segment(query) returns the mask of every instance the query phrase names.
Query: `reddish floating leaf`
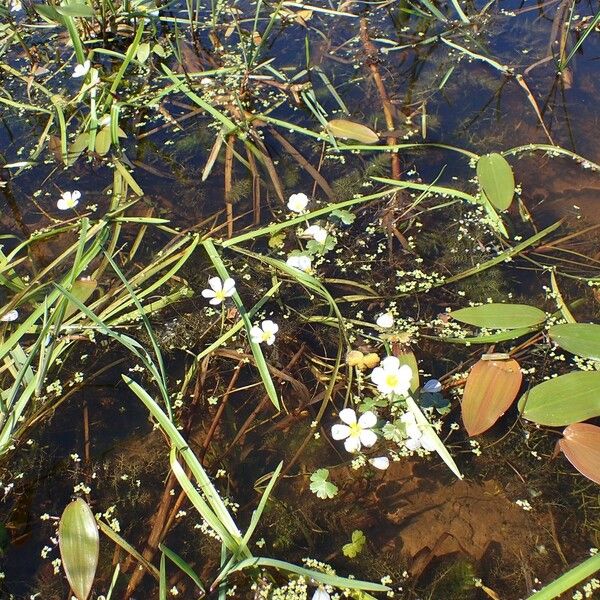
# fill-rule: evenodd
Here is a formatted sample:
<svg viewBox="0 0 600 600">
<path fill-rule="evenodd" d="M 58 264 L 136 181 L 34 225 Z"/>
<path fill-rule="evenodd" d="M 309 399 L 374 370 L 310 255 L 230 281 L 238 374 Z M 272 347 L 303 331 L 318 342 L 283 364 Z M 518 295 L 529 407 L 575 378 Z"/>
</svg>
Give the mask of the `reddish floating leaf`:
<svg viewBox="0 0 600 600">
<path fill-rule="evenodd" d="M 596 483 L 600 484 L 600 427 L 586 423 L 574 423 L 565 428 L 563 432 L 563 437 L 559 442 L 559 446 L 571 464 L 583 475 Z"/>
<path fill-rule="evenodd" d="M 519 364 L 513 359 L 506 360 L 481 360 L 474 365 L 468 377 L 461 406 L 463 422 L 469 435 L 474 436 L 482 433 L 494 425 L 499 418 L 505 413 L 515 399 L 521 386 L 522 376 Z"/>
</svg>

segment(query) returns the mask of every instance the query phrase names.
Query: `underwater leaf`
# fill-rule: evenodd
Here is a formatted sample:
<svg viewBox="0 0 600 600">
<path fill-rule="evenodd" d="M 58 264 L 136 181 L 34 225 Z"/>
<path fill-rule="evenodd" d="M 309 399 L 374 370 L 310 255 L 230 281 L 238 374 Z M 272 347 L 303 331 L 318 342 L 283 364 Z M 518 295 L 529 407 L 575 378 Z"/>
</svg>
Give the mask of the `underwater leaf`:
<svg viewBox="0 0 600 600">
<path fill-rule="evenodd" d="M 515 188 L 515 182 L 513 172 L 511 166 L 501 154 L 493 153 L 479 157 L 477 164 L 477 174 L 482 190 L 487 198 L 495 208 L 501 211 L 508 209 L 514 196 Z"/>
<path fill-rule="evenodd" d="M 144 63 L 148 58 L 150 54 L 150 44 L 146 42 L 147 43 L 141 43 L 138 48 L 136 54 L 137 59 L 140 63 Z"/>
<path fill-rule="evenodd" d="M 84 3 L 74 3 L 67 5 L 59 6 L 55 7 L 56 11 L 60 14 L 64 16 L 73 17 L 94 18 L 94 12 L 92 8 L 88 5 Z"/>
<path fill-rule="evenodd" d="M 78 600 L 87 600 L 92 587 L 98 563 L 99 551 L 99 537 L 97 524 L 94 516 L 88 504 L 82 499 L 78 498 L 67 505 L 61 517 L 58 530 L 59 544 L 62 560 L 62 565 L 71 588 Z"/>
<path fill-rule="evenodd" d="M 563 349 L 575 355 L 596 360 L 600 360 L 600 325 L 596 324 L 582 323 L 566 323 L 552 326 L 548 331 L 551 340 Z"/>
<path fill-rule="evenodd" d="M 112 142 L 110 126 L 106 126 L 101 129 L 97 134 L 95 142 L 95 150 L 101 157 L 108 153 Z"/>
<path fill-rule="evenodd" d="M 524 418 L 539 424 L 553 426 L 568 425 L 595 417 L 600 415 L 600 371 L 576 371 L 543 382 L 534 387 L 520 398 L 518 406 Z"/>
<path fill-rule="evenodd" d="M 329 472 L 326 468 L 320 468 L 310 476 L 310 490 L 320 498 L 323 499 L 330 499 L 337 495 L 338 491 L 338 487 L 328 480 Z"/>
<path fill-rule="evenodd" d="M 97 281 L 90 278 L 80 279 L 74 282 L 71 288 L 71 294 L 83 304 L 88 300 L 95 290 L 97 286 Z M 76 313 L 79 309 L 73 302 L 69 302 L 65 310 L 64 319 L 67 319 Z"/>
<path fill-rule="evenodd" d="M 339 219 L 344 225 L 350 225 L 356 220 L 356 215 L 351 212 L 347 210 L 342 209 L 338 209 L 331 211 L 330 216 L 331 217 Z"/>
<path fill-rule="evenodd" d="M 350 543 L 343 545 L 342 550 L 343 554 L 349 558 L 355 558 L 362 550 L 366 542 L 366 538 L 361 530 L 354 530 L 352 534 L 351 541 Z"/>
<path fill-rule="evenodd" d="M 87 131 L 82 133 L 78 134 L 68 149 L 68 157 L 67 166 L 72 166 L 83 151 L 88 147 L 90 134 Z"/>
<path fill-rule="evenodd" d="M 541 310 L 533 306 L 518 304 L 496 303 L 492 303 L 473 307 L 469 307 L 449 312 L 451 317 L 461 322 L 482 328 L 495 329 L 513 329 L 529 327 L 539 324 L 546 320 L 546 314 Z"/>
<path fill-rule="evenodd" d="M 516 398 L 522 382 L 522 375 L 519 364 L 514 359 L 504 360 L 485 360 L 481 359 L 473 366 L 467 380 L 461 405 L 462 416 L 464 424 L 469 436 L 479 435 L 494 425 L 499 418 L 504 414 Z"/>
<path fill-rule="evenodd" d="M 343 139 L 349 139 L 367 144 L 373 144 L 379 142 L 379 136 L 369 128 L 364 125 L 344 119 L 335 119 L 328 122 L 326 128 L 327 130 L 333 137 Z"/>
<path fill-rule="evenodd" d="M 574 423 L 565 428 L 563 432 L 563 437 L 558 443 L 559 447 L 573 466 L 584 476 L 600 485 L 600 427 L 586 423 Z"/>
</svg>

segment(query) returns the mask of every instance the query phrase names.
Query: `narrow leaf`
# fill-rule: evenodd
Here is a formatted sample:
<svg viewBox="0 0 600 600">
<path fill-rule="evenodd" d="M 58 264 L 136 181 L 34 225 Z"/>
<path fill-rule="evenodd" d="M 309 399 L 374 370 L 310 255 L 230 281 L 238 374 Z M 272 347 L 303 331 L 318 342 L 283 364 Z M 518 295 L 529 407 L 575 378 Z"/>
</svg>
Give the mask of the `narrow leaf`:
<svg viewBox="0 0 600 600">
<path fill-rule="evenodd" d="M 61 517 L 59 525 L 59 544 L 62 560 L 62 565 L 71 588 L 78 600 L 87 600 L 92 587 L 97 567 L 99 554 L 99 538 L 98 529 L 95 518 L 88 504 L 83 499 L 79 498 L 67 505 Z"/>
<path fill-rule="evenodd" d="M 474 307 L 469 307 L 449 312 L 451 316 L 458 321 L 482 328 L 495 329 L 513 329 L 531 327 L 543 322 L 546 318 L 546 314 L 541 310 L 533 306 L 517 304 L 493 303 Z"/>
<path fill-rule="evenodd" d="M 349 139 L 367 144 L 377 143 L 379 140 L 379 136 L 369 128 L 364 125 L 344 119 L 335 119 L 328 122 L 326 129 L 333 137 L 341 139 Z"/>
<path fill-rule="evenodd" d="M 600 485 L 600 427 L 586 423 L 574 423 L 566 428 L 563 432 L 563 437 L 558 443 L 559 447 L 573 466 L 584 476 Z"/>
<path fill-rule="evenodd" d="M 474 365 L 468 377 L 465 388 L 461 407 L 463 422 L 467 431 L 470 436 L 479 435 L 494 425 L 499 418 L 504 414 L 516 398 L 522 382 L 522 375 L 519 364 L 514 359 L 508 360 L 481 360 Z"/>
</svg>

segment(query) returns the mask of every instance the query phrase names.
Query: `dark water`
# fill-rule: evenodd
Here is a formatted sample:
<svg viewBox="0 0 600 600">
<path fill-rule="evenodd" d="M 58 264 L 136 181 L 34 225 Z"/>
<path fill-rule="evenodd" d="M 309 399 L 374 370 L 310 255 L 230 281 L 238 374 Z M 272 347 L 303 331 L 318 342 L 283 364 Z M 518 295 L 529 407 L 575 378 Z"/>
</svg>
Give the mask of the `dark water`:
<svg viewBox="0 0 600 600">
<path fill-rule="evenodd" d="M 582 559 L 593 540 L 573 511 L 577 498 L 587 497 L 586 504 L 593 515 L 596 490 L 570 478 L 568 466 L 548 476 L 548 464 L 529 466 L 526 489 L 533 494 L 567 489 L 572 499 L 560 499 L 536 520 L 546 525 L 537 546 L 515 532 L 532 528 L 526 513 L 515 515 L 506 500 L 487 506 L 489 496 L 522 494 L 523 488 L 514 474 L 519 457 L 502 455 L 525 441 L 522 433 L 511 432 L 507 438 L 499 436 L 497 453 L 481 461 L 469 455 L 463 456 L 468 475 L 480 474 L 492 483 L 482 489 L 456 483 L 439 468 L 431 475 L 428 464 L 395 464 L 384 480 L 354 480 L 350 469 L 346 499 L 365 509 L 359 514 L 336 504 L 326 508 L 312 500 L 293 509 L 295 495 L 308 493 L 293 477 L 281 502 L 302 524 L 303 537 L 291 532 L 283 509 L 272 514 L 273 548 L 289 558 L 308 554 L 338 561 L 339 538 L 319 536 L 324 522 L 339 530 L 365 529 L 378 557 L 365 556 L 356 565 L 361 575 L 377 578 L 400 569 L 399 536 L 413 555 L 413 571 L 420 579 L 408 597 L 413 597 L 429 586 L 433 598 L 485 597 L 470 589 L 461 595 L 460 580 L 476 575 L 498 582 L 501 598 L 519 598 L 534 573 L 550 577 L 565 569 L 555 550 L 544 546 L 556 535 L 562 539 L 567 564 Z M 600 51 L 597 33 L 592 33 L 572 60 L 567 75 L 557 79 L 554 59 L 526 71 L 557 48 L 552 42 L 553 20 L 560 3 L 506 2 L 491 5 L 478 24 L 447 37 L 455 43 L 522 73 L 545 123 L 547 134 L 519 82 L 483 61 L 469 58 L 435 38 L 451 26 L 414 16 L 400 3 L 377 9 L 361 5 L 356 12 L 369 17 L 370 33 L 380 51 L 377 62 L 394 109 L 399 143 L 408 132 L 412 141 L 444 144 L 482 153 L 533 143 L 554 143 L 598 163 L 597 61 Z M 129 507 L 118 515 L 126 534 L 137 535 L 145 530 L 158 498 L 135 484 L 136 472 L 146 488 L 161 489 L 164 468 L 158 456 L 144 456 L 149 428 L 144 412 L 119 381 L 120 366 L 71 399 L 45 426 L 33 433 L 32 465 L 25 454 L 21 466 L 27 467 L 17 498 L 7 496 L 4 516 L 15 542 L 5 555 L 5 593 L 24 598 L 41 581 L 54 590 L 48 562 L 39 557 L 51 531 L 41 514 L 59 515 L 74 485 L 85 478 L 70 454 L 82 454 L 82 402 L 88 402 L 92 427 L 91 459 L 108 495 Z M 199 114 L 181 121 L 181 129 L 166 128 L 156 109 L 145 104 L 144 95 L 167 84 L 155 77 L 147 82 L 131 79 L 129 92 L 141 97 L 123 113 L 121 125 L 128 135 L 122 146 L 144 195 L 144 203 L 176 226 L 192 229 L 223 206 L 223 164 L 218 162 L 206 183 L 199 180 L 215 137 L 208 118 Z M 319 65 L 348 106 L 352 118 L 382 132 L 385 128 L 377 93 L 358 40 L 359 19 L 325 17 L 315 12 L 306 29 L 296 23 L 275 28 L 262 59 L 273 58 L 272 67 L 291 76 L 303 68 L 308 46 L 312 65 Z M 2 229 L 6 235 L 25 236 L 48 223 L 48 214 L 56 216 L 55 203 L 59 190 L 80 189 L 87 204 L 98 204 L 97 215 L 107 210 L 113 172 L 99 160 L 80 160 L 66 171 L 45 151 L 31 168 L 12 178 L 15 168 L 0 170 L 5 186 L 0 188 Z M 549 158 L 538 152 L 511 159 L 525 204 L 543 226 L 559 218 L 598 224 L 600 175 L 568 158 Z M 241 504 L 244 520 L 255 497 L 251 488 L 258 475 L 269 471 L 299 443 L 308 430 L 305 422 L 295 421 L 279 426 L 265 419 L 265 430 L 252 432 L 242 450 L 227 448 L 237 429 L 236 424 L 251 412 L 236 395 L 226 413 L 228 428 L 213 454 L 220 459 L 226 454 L 232 495 Z M 400 153 L 403 172 L 416 171 L 424 181 L 450 185 L 474 175 L 465 156 L 437 148 L 420 148 Z M 0 114 L 0 160 L 10 165 L 26 158 L 47 123 L 44 117 L 18 115 L 4 105 Z M 290 193 L 313 183 L 293 165 L 279 141 L 265 131 L 265 142 Z M 284 104 L 270 115 L 316 131 L 321 126 L 306 107 Z M 355 169 L 364 169 L 372 156 L 367 153 L 327 167 L 327 180 L 338 180 Z M 314 70 L 310 76 L 317 98 L 332 117 L 339 107 Z M 316 164 L 322 147 L 307 138 L 287 136 L 311 163 Z M 193 108 L 183 95 L 160 106 L 176 120 Z M 5 74 L 0 81 L 5 91 L 25 102 L 25 86 Z M 35 79 L 51 88 L 74 85 L 70 78 L 47 74 Z M 459 525 L 470 518 L 487 520 L 482 531 L 469 538 Z M 512 565 L 522 560 L 524 574 L 495 573 L 510 554 Z M 167 311 L 165 321 L 194 310 L 196 299 Z M 250 194 L 244 192 L 235 206 L 236 216 L 251 212 Z M 422 347 L 423 358 L 433 371 L 439 347 Z M 54 40 L 38 38 L 40 54 L 51 56 Z M 592 15 L 598 6 L 580 1 L 574 13 Z M 392 51 L 393 44 L 407 44 L 432 37 L 432 43 Z M 173 378 L 182 375 L 180 358 L 168 357 Z M 326 449 L 318 460 L 338 462 L 340 456 Z M 551 442 L 535 439 L 541 451 L 551 454 Z M 25 62 L 14 53 L 7 61 L 18 68 Z M 455 510 L 450 508 L 456 496 L 469 501 Z M 247 174 L 237 165 L 233 179 L 247 179 Z M 149 244 L 140 257 L 151 261 L 153 246 Z M 418 507 L 431 511 L 429 519 L 419 519 Z M 249 215 L 237 222 L 236 230 L 252 222 Z M 470 15 L 484 8 L 484 3 L 468 6 Z M 545 547 L 536 556 L 526 556 L 536 546 Z M 528 277 L 523 277 L 522 293 L 527 293 Z M 184 548 L 192 554 L 196 547 L 190 541 Z M 260 98 L 255 98 L 254 111 L 261 111 Z M 439 591 L 454 586 L 452 597 Z M 459 583 L 444 580 L 448 571 Z M 79 366 L 75 363 L 63 368 L 74 372 Z M 121 475 L 134 480 L 127 488 Z M 59 590 L 42 597 L 61 597 Z M 577 38 L 569 34 L 569 48 Z M 452 7 L 441 7 L 450 16 Z"/>
</svg>

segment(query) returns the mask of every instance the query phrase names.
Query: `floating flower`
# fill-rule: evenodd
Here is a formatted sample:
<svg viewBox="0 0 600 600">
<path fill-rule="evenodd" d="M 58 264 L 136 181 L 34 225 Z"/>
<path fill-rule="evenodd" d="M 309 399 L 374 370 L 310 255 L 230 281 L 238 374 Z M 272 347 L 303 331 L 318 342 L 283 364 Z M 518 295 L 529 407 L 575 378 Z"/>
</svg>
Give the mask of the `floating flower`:
<svg viewBox="0 0 600 600">
<path fill-rule="evenodd" d="M 365 355 L 363 352 L 356 350 L 350 350 L 346 356 L 346 362 L 348 366 L 354 366 L 360 370 L 371 369 L 375 367 L 379 364 L 380 360 L 379 356 L 375 353 L 369 353 Z"/>
<path fill-rule="evenodd" d="M 387 329 L 393 327 L 394 323 L 394 318 L 391 313 L 387 312 L 382 314 L 376 319 L 376 323 L 380 328 Z"/>
<path fill-rule="evenodd" d="M 356 412 L 352 409 L 348 408 L 340 411 L 339 416 L 343 424 L 337 424 L 332 426 L 331 433 L 334 440 L 345 440 L 344 445 L 346 450 L 351 453 L 360 451 L 361 446 L 370 447 L 374 445 L 377 440 L 376 434 L 372 430 L 377 421 L 376 415 L 370 411 L 365 412 L 357 421 Z"/>
<path fill-rule="evenodd" d="M 411 367 L 407 365 L 400 366 L 400 362 L 398 358 L 394 356 L 389 356 L 382 361 L 380 366 L 374 369 L 371 374 L 371 381 L 376 384 L 380 393 L 387 396 L 394 394 L 401 395 L 406 395 L 410 388 L 412 373 Z"/>
<path fill-rule="evenodd" d="M 312 600 L 330 600 L 331 596 L 330 595 L 325 589 L 323 586 L 319 586 L 314 593 L 312 597 Z"/>
<path fill-rule="evenodd" d="M 22 10 L 22 4 L 20 0 L 9 0 L 10 13 L 11 12 L 18 12 Z"/>
<path fill-rule="evenodd" d="M 201 293 L 204 298 L 210 298 L 209 303 L 212 305 L 217 305 L 222 303 L 225 299 L 234 295 L 236 291 L 235 286 L 235 282 L 232 278 L 228 278 L 223 281 L 218 277 L 209 278 L 208 283 L 211 289 L 204 289 Z"/>
<path fill-rule="evenodd" d="M 17 310 L 13 309 L 0 317 L 0 321 L 3 322 L 12 322 L 18 319 L 19 314 Z"/>
<path fill-rule="evenodd" d="M 311 269 L 311 257 L 306 255 L 295 255 L 287 257 L 286 264 L 291 267 L 295 268 L 304 272 L 309 272 Z"/>
<path fill-rule="evenodd" d="M 318 225 L 311 225 L 302 233 L 303 237 L 308 237 L 313 239 L 320 244 L 324 244 L 329 234 L 326 229 Z"/>
<path fill-rule="evenodd" d="M 377 457 L 373 458 L 368 461 L 372 466 L 380 470 L 386 470 L 389 466 L 390 462 L 388 457 L 384 456 L 380 456 L 382 457 Z"/>
<path fill-rule="evenodd" d="M 91 65 L 90 61 L 86 60 L 83 64 L 76 64 L 71 77 L 75 78 L 84 77 L 89 72 Z"/>
<path fill-rule="evenodd" d="M 435 450 L 435 441 L 430 434 L 423 432 L 417 423 L 414 414 L 410 412 L 406 412 L 400 417 L 400 421 L 405 424 L 405 431 L 408 438 L 404 443 L 407 448 L 412 451 L 422 448 L 428 451 L 432 451 Z"/>
<path fill-rule="evenodd" d="M 304 212 L 309 201 L 309 198 L 303 193 L 297 193 L 290 196 L 288 201 L 287 206 L 292 212 L 300 213 Z"/>
<path fill-rule="evenodd" d="M 81 197 L 81 193 L 77 190 L 71 192 L 63 192 L 60 198 L 57 203 L 57 208 L 60 210 L 67 210 L 75 208 L 79 202 L 79 200 Z"/>
<path fill-rule="evenodd" d="M 271 320 L 263 320 L 261 326 L 253 326 L 250 331 L 251 338 L 252 342 L 259 344 L 265 342 L 269 345 L 273 344 L 275 340 L 275 335 L 279 329 L 278 325 Z"/>
</svg>

